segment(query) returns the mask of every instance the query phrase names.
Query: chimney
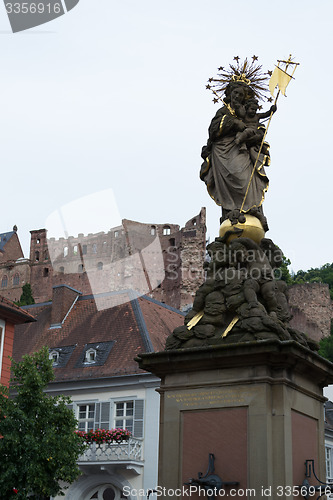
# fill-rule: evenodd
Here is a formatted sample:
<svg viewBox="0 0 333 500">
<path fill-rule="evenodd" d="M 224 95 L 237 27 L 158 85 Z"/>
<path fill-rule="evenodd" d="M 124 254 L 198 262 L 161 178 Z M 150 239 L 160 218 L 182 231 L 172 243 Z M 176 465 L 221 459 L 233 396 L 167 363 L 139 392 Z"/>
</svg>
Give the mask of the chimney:
<svg viewBox="0 0 333 500">
<path fill-rule="evenodd" d="M 50 328 L 60 328 L 74 305 L 81 294 L 82 293 L 67 285 L 63 284 L 62 285 L 54 286 L 53 289 L 52 303 L 51 322 Z"/>
</svg>

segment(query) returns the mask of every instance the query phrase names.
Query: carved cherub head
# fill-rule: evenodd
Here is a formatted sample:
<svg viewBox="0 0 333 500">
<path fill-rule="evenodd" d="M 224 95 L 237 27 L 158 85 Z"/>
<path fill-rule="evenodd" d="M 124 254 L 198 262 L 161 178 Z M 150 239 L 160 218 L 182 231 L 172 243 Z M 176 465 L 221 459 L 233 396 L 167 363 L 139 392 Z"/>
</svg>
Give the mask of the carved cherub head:
<svg viewBox="0 0 333 500">
<path fill-rule="evenodd" d="M 246 114 L 250 117 L 253 118 L 257 112 L 259 105 L 258 100 L 254 98 L 251 98 L 247 100 L 244 105 L 246 110 Z"/>
<path fill-rule="evenodd" d="M 242 263 L 246 262 L 246 258 L 248 253 L 246 247 L 235 239 L 230 244 L 230 259 L 233 265 L 237 264 L 238 263 Z"/>
</svg>

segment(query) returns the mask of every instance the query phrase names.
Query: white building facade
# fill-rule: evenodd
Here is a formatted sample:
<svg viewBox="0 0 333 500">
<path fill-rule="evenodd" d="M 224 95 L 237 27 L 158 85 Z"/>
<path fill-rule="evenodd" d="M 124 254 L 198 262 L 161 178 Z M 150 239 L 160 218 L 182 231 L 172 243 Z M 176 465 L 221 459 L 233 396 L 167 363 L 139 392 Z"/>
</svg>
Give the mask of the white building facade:
<svg viewBox="0 0 333 500">
<path fill-rule="evenodd" d="M 24 307 L 37 321 L 15 328 L 13 356 L 17 362 L 23 355 L 35 352 L 43 346 L 47 346 L 54 366 L 55 380 L 49 384 L 48 392 L 53 395 L 63 395 L 71 397 L 71 406 L 78 422 L 78 430 L 84 431 L 121 428 L 131 431 L 129 439 L 124 441 L 98 444 L 94 442 L 88 445 L 78 462 L 82 475 L 64 491 L 66 496 L 55 497 L 70 500 L 137 500 L 146 499 L 149 491 L 157 487 L 159 420 L 159 393 L 160 379 L 150 373 L 141 370 L 135 360 L 136 354 L 163 350 L 166 339 L 173 329 L 183 323 L 184 315 L 178 311 L 146 296 L 136 297 L 126 292 L 103 294 L 102 300 L 114 301 L 107 308 L 97 309 L 94 296 L 82 296 L 80 292 L 66 285 L 54 287 L 53 301 Z"/>
<path fill-rule="evenodd" d="M 79 466 L 83 475 L 66 490 L 65 498 L 69 500 L 118 500 L 125 498 L 132 500 L 147 498 L 147 493 L 157 485 L 159 405 L 159 396 L 156 390 L 159 386 L 159 379 L 148 373 L 137 374 L 93 381 L 81 381 L 71 387 L 66 384 L 53 384 L 48 391 L 53 394 L 62 394 L 70 396 L 73 402 L 73 410 L 78 421 L 78 429 L 86 431 L 100 429 L 125 428 L 131 431 L 132 435 L 129 440 L 110 444 L 90 444 L 84 454 L 79 458 Z M 57 500 L 65 497 L 58 496 Z"/>
</svg>

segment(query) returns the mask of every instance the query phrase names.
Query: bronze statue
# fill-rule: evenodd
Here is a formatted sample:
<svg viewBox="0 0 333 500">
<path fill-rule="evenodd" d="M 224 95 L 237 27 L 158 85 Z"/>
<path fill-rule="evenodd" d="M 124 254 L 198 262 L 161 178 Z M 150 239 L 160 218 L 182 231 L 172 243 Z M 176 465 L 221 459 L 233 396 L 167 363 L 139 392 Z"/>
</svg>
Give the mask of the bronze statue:
<svg viewBox="0 0 333 500">
<path fill-rule="evenodd" d="M 257 56 L 249 66 L 246 59 L 241 67 L 236 57 L 238 67 L 230 65 L 232 72 L 224 73 L 224 79 L 213 80 L 223 84 L 218 91 L 223 92 L 223 106 L 218 110 L 209 127 L 209 140 L 202 150 L 203 163 L 200 176 L 206 184 L 210 195 L 216 203 L 222 206 L 222 223 L 219 237 L 206 248 L 211 260 L 206 265 L 207 280 L 197 290 L 192 309 L 185 318 L 184 326 L 176 328 L 167 340 L 166 349 L 170 349 L 241 342 L 274 338 L 281 340 L 294 340 L 312 349 L 317 349 L 316 344 L 304 334 L 291 328 L 289 324 L 290 316 L 286 283 L 276 278 L 275 272 L 283 262 L 283 253 L 271 240 L 263 237 L 268 228 L 261 206 L 269 183 L 264 169 L 269 163 L 269 147 L 265 140 L 267 129 L 260 122 L 276 113 L 276 103 L 265 113 L 258 112 L 260 92 L 264 90 L 263 83 L 265 79 L 254 64 Z M 273 74 L 270 85 L 271 93 L 277 83 L 283 94 L 291 76 L 277 67 Z M 290 56 L 288 61 L 281 61 L 287 65 L 293 64 Z M 217 90 L 212 90 L 217 97 Z"/>
<path fill-rule="evenodd" d="M 230 69 L 218 68 L 222 72 L 217 79 L 210 78 L 207 88 L 213 91 L 215 97 L 214 102 L 222 101 L 223 105 L 212 120 L 209 129 L 209 137 L 206 145 L 202 149 L 202 157 L 204 161 L 201 168 L 200 177 L 206 184 L 209 193 L 215 202 L 222 207 L 222 221 L 229 218 L 229 214 L 238 210 L 240 214 L 249 214 L 256 216 L 262 224 L 265 231 L 269 229 L 263 216 L 262 206 L 269 182 L 265 170 L 270 163 L 269 146 L 265 140 L 267 129 L 273 114 L 277 110 L 276 103 L 280 90 L 284 93 L 292 75 L 288 75 L 286 69 L 291 65 L 297 68 L 297 63 L 293 63 L 290 56 L 288 60 L 278 62 L 285 64 L 285 71 L 278 67 L 273 72 L 262 73 L 262 67 L 256 63 L 258 56 L 253 56 L 251 64 L 245 59 L 244 63 L 239 63 L 239 57 L 234 57 L 238 65 L 230 64 Z M 263 99 L 268 88 L 267 82 L 268 75 L 272 75 L 268 86 L 273 96 L 275 86 L 279 85 L 279 91 L 276 97 L 274 105 L 266 112 L 257 112 L 259 105 L 258 99 Z M 266 129 L 261 121 L 270 118 Z"/>
<path fill-rule="evenodd" d="M 260 124 L 260 120 L 271 117 L 271 114 L 275 113 L 277 109 L 276 105 L 271 106 L 270 110 L 266 112 L 262 113 L 257 112 L 259 105 L 258 100 L 254 98 L 251 98 L 246 101 L 244 106 L 245 110 L 242 117 L 246 127 L 243 131 L 236 134 L 235 143 L 240 146 L 239 151 L 246 153 L 247 148 L 253 146 L 260 145 L 263 138 L 265 127 Z"/>
<path fill-rule="evenodd" d="M 269 147 L 267 143 L 260 153 L 254 175 L 250 184 L 251 176 L 263 137 L 262 128 L 253 133 L 253 127 L 249 128 L 244 120 L 245 116 L 244 112 L 246 101 L 252 97 L 250 90 L 244 84 L 237 82 L 232 82 L 227 86 L 224 106 L 218 110 L 209 127 L 209 138 L 207 144 L 202 150 L 203 163 L 200 174 L 201 179 L 205 182 L 209 193 L 216 203 L 222 207 L 222 220 L 225 220 L 231 211 L 241 208 L 249 183 L 250 185 L 243 209 L 245 213 L 252 209 L 262 212 L 262 204 L 269 182 L 264 169 L 270 163 L 269 154 Z"/>
</svg>

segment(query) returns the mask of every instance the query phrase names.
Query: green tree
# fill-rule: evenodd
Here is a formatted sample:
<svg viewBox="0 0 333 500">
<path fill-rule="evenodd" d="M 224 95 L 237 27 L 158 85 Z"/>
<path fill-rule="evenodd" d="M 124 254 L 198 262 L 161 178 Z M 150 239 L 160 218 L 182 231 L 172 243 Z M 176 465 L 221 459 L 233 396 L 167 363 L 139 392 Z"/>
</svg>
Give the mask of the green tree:
<svg viewBox="0 0 333 500">
<path fill-rule="evenodd" d="M 81 438 L 75 433 L 77 423 L 73 411 L 66 406 L 71 402 L 69 398 L 62 396 L 49 396 L 44 392 L 49 382 L 54 379 L 52 363 L 48 355 L 47 347 L 30 356 L 26 355 L 20 363 L 13 362 L 12 368 L 15 397 L 9 398 L 7 387 L 0 386 L 0 457 L 0 495 L 2 500 L 25 499 L 31 495 L 34 500 L 63 494 L 59 485 L 60 480 L 71 484 L 79 475 L 80 471 L 77 465 L 77 459 L 84 450 L 84 445 Z"/>
<path fill-rule="evenodd" d="M 282 263 L 279 269 L 279 273 L 277 273 L 281 279 L 287 283 L 287 285 L 289 285 L 293 283 L 293 281 L 292 277 L 288 268 L 291 264 L 291 261 L 283 255 Z"/>
<path fill-rule="evenodd" d="M 32 295 L 32 291 L 31 286 L 29 283 L 27 283 L 22 286 L 22 293 L 19 301 L 15 303 L 18 304 L 16 305 L 23 306 L 33 304 L 35 303 L 34 299 Z"/>
<path fill-rule="evenodd" d="M 312 268 L 307 271 L 300 270 L 294 275 L 292 283 L 325 283 L 329 285 L 329 288 L 331 299 L 333 299 L 333 263 L 331 264 L 328 263 L 318 268 Z"/>
<path fill-rule="evenodd" d="M 333 322 L 331 319 L 331 328 L 330 335 L 320 340 L 319 344 L 320 348 L 318 352 L 320 355 L 332 362 L 333 362 Z"/>
</svg>

